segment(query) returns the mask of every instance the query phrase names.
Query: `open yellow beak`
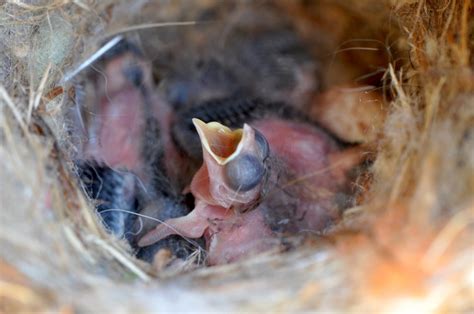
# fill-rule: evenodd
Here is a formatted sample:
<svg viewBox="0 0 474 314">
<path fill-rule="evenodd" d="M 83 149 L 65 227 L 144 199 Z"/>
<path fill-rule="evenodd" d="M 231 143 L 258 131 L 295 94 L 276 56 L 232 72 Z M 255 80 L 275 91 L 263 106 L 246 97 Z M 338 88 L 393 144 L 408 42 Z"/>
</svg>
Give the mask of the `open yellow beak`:
<svg viewBox="0 0 474 314">
<path fill-rule="evenodd" d="M 202 146 L 213 158 L 219 165 L 224 165 L 239 155 L 239 154 L 242 149 L 246 132 L 242 129 L 231 130 L 231 129 L 217 122 L 212 122 L 206 123 L 199 119 L 195 118 L 192 121 L 196 128 L 200 138 Z"/>
</svg>

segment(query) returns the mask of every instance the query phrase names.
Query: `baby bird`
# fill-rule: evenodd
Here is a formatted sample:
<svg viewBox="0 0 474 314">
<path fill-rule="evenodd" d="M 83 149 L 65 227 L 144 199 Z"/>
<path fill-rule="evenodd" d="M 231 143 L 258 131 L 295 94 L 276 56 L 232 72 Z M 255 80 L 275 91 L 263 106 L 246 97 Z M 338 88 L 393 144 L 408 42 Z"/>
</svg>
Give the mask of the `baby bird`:
<svg viewBox="0 0 474 314">
<path fill-rule="evenodd" d="M 299 37 L 291 21 L 270 3 L 246 4 L 230 1 L 224 2 L 218 1 L 219 5 L 201 16 L 190 18 L 204 21 L 187 29 L 174 29 L 143 33 L 145 53 L 153 59 L 154 73 L 160 79 L 159 88 L 167 102 L 176 110 L 182 110 L 214 100 L 238 96 L 264 99 L 268 102 L 283 102 L 300 109 L 307 104 L 311 95 L 319 90 L 321 84 L 320 75 L 320 65 L 317 59 L 313 58 L 305 42 Z M 149 36 L 153 36 L 161 47 L 148 48 Z"/>
<path fill-rule="evenodd" d="M 276 245 L 280 236 L 308 232 L 320 233 L 339 218 L 341 209 L 338 205 L 338 193 L 347 189 L 346 171 L 361 161 L 359 154 L 342 154 L 341 146 L 327 134 L 313 125 L 275 117 L 256 121 L 250 124 L 244 124 L 242 129 L 233 130 L 217 122 L 206 123 L 198 119 L 193 119 L 202 146 L 204 163 L 193 178 L 190 189 L 195 198 L 195 208 L 186 216 L 167 220 L 139 240 L 138 245 L 144 247 L 173 234 L 191 238 L 199 238 L 204 235 L 208 252 L 208 263 L 212 265 L 232 262 L 256 252 L 260 252 Z"/>
<path fill-rule="evenodd" d="M 140 248 L 135 245 L 141 235 L 154 227 L 160 221 L 185 215 L 189 212 L 185 196 L 177 189 L 167 171 L 164 161 L 165 152 L 171 150 L 166 130 L 169 111 L 164 103 L 154 91 L 155 87 L 151 79 L 151 71 L 138 48 L 127 41 L 122 41 L 94 66 L 99 75 L 90 75 L 90 82 L 94 89 L 93 97 L 89 97 L 90 102 L 85 105 L 83 112 L 88 137 L 83 140 L 82 150 L 76 161 L 77 172 L 86 193 L 94 202 L 100 219 L 108 231 L 118 238 L 128 240 L 135 252 L 138 258 L 151 262 L 155 253 L 162 248 L 169 249 L 176 257 L 184 259 L 200 247 L 200 242 L 186 240 L 178 236 L 170 237 L 147 248 Z"/>
</svg>

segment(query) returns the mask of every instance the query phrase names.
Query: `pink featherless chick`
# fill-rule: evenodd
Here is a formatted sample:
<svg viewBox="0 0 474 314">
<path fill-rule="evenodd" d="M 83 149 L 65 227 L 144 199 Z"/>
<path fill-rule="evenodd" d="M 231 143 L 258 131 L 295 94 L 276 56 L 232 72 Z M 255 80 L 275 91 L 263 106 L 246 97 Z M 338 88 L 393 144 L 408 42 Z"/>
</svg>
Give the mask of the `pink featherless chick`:
<svg viewBox="0 0 474 314">
<path fill-rule="evenodd" d="M 203 164 L 192 179 L 190 189 L 195 198 L 195 207 L 187 216 L 170 219 L 159 225 L 140 239 L 138 246 L 148 246 L 170 235 L 177 234 L 190 238 L 205 237 L 209 265 L 223 264 L 235 261 L 254 253 L 265 251 L 278 245 L 282 236 L 308 232 L 320 233 L 339 219 L 338 193 L 347 187 L 346 171 L 361 161 L 360 153 L 356 151 L 342 151 L 337 142 L 323 131 L 311 124 L 274 118 L 257 121 L 251 125 L 245 124 L 242 129 L 233 130 L 217 122 L 205 123 L 198 119 L 193 119 L 203 148 Z"/>
</svg>

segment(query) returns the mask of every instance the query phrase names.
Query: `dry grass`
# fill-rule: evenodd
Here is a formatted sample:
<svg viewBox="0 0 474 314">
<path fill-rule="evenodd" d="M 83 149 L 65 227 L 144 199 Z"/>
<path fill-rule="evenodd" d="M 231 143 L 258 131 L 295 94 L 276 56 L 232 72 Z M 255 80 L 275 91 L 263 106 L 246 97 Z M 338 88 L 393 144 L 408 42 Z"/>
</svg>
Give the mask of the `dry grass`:
<svg viewBox="0 0 474 314">
<path fill-rule="evenodd" d="M 473 7 L 470 0 L 336 1 L 315 2 L 316 13 L 309 15 L 290 2 L 282 2 L 289 12 L 300 18 L 302 32 L 308 36 L 312 27 L 323 27 L 338 44 L 348 38 L 381 38 L 387 51 L 397 51 L 378 74 L 383 74 L 384 88 L 390 97 L 383 135 L 377 142 L 377 156 L 371 171 L 371 184 L 361 205 L 347 212 L 345 221 L 331 237 L 307 243 L 297 250 L 280 255 L 266 254 L 241 263 L 181 273 L 175 276 L 170 273 L 156 274 L 146 265 L 130 257 L 127 246 L 104 233 L 92 210 L 68 174 L 69 139 L 65 136 L 64 113 L 70 104 L 67 85 L 56 91 L 63 73 L 70 69 L 73 62 L 93 51 L 95 34 L 99 36 L 110 29 L 106 27 L 121 10 L 113 10 L 112 2 L 70 1 L 6 1 L 0 8 L 0 79 L 0 181 L 0 310 L 7 312 L 58 311 L 66 313 L 78 311 L 105 312 L 242 310 L 271 312 L 303 310 L 369 312 L 466 312 L 474 310 L 473 229 L 474 215 L 474 57 L 472 50 L 474 43 Z M 353 47 L 363 47 L 345 57 L 349 63 L 356 57 L 364 65 L 373 61 L 364 48 L 375 48 L 358 42 Z M 131 17 L 115 30 L 140 24 Z M 372 68 L 354 69 L 356 75 L 370 73 Z M 179 10 L 170 4 L 170 18 Z M 144 2 L 138 1 L 131 9 L 138 9 Z M 331 70 L 337 73 L 339 66 L 335 61 Z M 164 9 L 156 15 L 168 16 Z M 337 54 L 350 47 L 341 46 Z"/>
</svg>

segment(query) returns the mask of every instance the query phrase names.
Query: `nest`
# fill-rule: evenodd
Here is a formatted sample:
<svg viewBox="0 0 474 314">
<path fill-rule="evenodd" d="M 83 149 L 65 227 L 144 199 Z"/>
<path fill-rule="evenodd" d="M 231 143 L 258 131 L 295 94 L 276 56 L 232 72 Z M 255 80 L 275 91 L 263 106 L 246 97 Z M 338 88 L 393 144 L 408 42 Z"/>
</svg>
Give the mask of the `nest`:
<svg viewBox="0 0 474 314">
<path fill-rule="evenodd" d="M 326 75 L 329 85 L 348 78 L 360 77 L 381 87 L 387 114 L 379 137 L 370 143 L 375 156 L 370 170 L 358 179 L 364 190 L 359 205 L 346 211 L 344 219 L 330 235 L 303 244 L 288 252 L 262 254 L 238 263 L 193 270 L 191 264 L 161 272 L 131 256 L 126 244 L 107 234 L 101 226 L 89 202 L 71 176 L 69 154 L 73 147 L 66 131 L 65 113 L 71 106 L 71 90 L 63 77 L 98 46 L 107 35 L 153 22 L 156 27 L 177 27 L 176 22 L 189 21 L 195 11 L 214 2 L 201 0 L 195 4 L 155 0 L 153 9 L 144 11 L 145 0 L 131 4 L 108 1 L 4 1 L 0 11 L 0 79 L 0 175 L 1 181 L 0 258 L 0 309 L 5 312 L 56 311 L 77 312 L 202 311 L 320 311 L 385 312 L 413 310 L 419 312 L 466 312 L 474 309 L 473 235 L 474 147 L 474 29 L 473 8 L 470 0 L 410 1 L 277 1 L 306 36 L 312 36 L 314 29 L 323 30 L 332 44 L 333 66 Z"/>
</svg>

